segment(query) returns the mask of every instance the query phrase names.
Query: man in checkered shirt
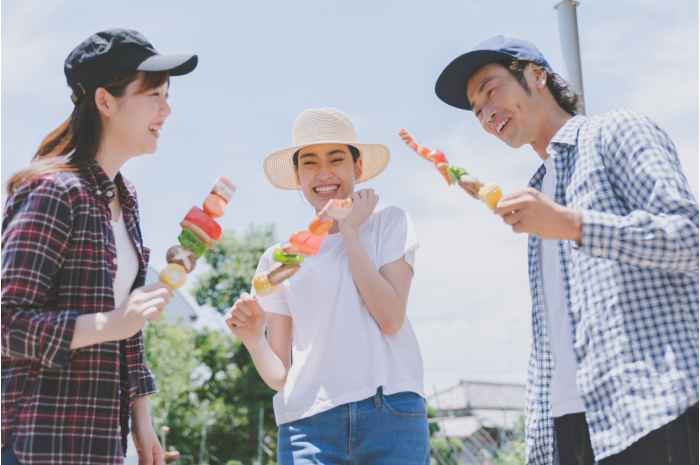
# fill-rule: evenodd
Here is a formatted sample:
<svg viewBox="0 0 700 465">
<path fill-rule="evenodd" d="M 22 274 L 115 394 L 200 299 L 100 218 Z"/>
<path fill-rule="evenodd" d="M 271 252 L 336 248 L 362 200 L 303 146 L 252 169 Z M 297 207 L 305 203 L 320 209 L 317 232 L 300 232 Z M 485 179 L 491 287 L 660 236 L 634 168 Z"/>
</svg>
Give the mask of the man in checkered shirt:
<svg viewBox="0 0 700 465">
<path fill-rule="evenodd" d="M 503 197 L 494 211 L 517 233 L 529 233 L 528 262 L 532 302 L 533 341 L 528 373 L 527 452 L 528 464 L 698 464 L 698 209 L 671 139 L 649 118 L 621 110 L 589 118 L 577 115 L 577 98 L 562 78 L 554 72 L 537 48 L 525 41 L 497 35 L 452 61 L 437 79 L 436 94 L 451 106 L 473 111 L 483 128 L 513 148 L 529 143 L 544 162 L 531 181 L 528 189 Z M 478 182 L 465 178 L 461 186 L 473 196 Z"/>
</svg>

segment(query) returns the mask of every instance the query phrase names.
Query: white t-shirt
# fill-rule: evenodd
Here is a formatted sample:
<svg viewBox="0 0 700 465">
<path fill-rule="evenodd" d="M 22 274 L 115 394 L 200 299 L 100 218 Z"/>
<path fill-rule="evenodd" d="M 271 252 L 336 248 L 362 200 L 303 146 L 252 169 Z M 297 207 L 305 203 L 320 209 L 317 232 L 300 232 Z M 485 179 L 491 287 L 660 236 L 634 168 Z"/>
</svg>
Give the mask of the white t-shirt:
<svg viewBox="0 0 700 465">
<path fill-rule="evenodd" d="M 573 329 L 565 297 L 565 285 L 559 257 L 559 240 L 542 240 L 542 265 L 544 285 L 544 298 L 547 317 L 547 332 L 549 336 L 550 348 L 554 362 L 550 391 L 552 415 L 558 417 L 573 413 L 583 412 L 585 408 L 576 386 L 576 372 L 577 364 L 573 347 Z M 553 156 L 549 156 L 544 162 L 546 173 L 543 179 L 542 192 L 553 200 L 555 194 L 556 174 Z"/>
<path fill-rule="evenodd" d="M 122 216 L 116 221 L 111 221 L 111 223 L 114 235 L 117 261 L 117 270 L 113 285 L 115 307 L 119 307 L 128 297 L 138 273 L 138 257 L 128 232 Z"/>
<path fill-rule="evenodd" d="M 116 221 L 111 221 L 115 242 L 117 265 L 117 270 L 113 284 L 115 307 L 119 307 L 128 297 L 138 273 L 138 257 L 122 217 L 120 214 L 120 218 Z M 127 454 L 123 461 L 125 465 L 139 463 L 138 454 L 134 445 L 131 434 L 128 437 Z"/>
<path fill-rule="evenodd" d="M 290 316 L 293 320 L 292 351 L 292 362 L 285 385 L 275 396 L 273 404 L 278 425 L 314 415 L 340 405 L 371 397 L 381 385 L 386 395 L 408 390 L 423 395 L 423 364 L 417 340 L 408 318 L 397 333 L 389 336 L 382 333 L 363 302 L 352 277 L 342 238 L 338 233 L 328 235 L 322 243 L 319 254 L 305 259 L 299 272 L 288 280 L 272 294 L 257 298 L 266 312 Z M 377 269 L 403 257 L 413 268 L 415 251 L 418 245 L 412 223 L 407 213 L 396 207 L 387 207 L 372 214 L 360 228 L 359 234 L 361 242 Z M 270 257 L 275 247 L 271 247 L 262 255 L 257 272 L 268 271 L 276 265 Z"/>
</svg>

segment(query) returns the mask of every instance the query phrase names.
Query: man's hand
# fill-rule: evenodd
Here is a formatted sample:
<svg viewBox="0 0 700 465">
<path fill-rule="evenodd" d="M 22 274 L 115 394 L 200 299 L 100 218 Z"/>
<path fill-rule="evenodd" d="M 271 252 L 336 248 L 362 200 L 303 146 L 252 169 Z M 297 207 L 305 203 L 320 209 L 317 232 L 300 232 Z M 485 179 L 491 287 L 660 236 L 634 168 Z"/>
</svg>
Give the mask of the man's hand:
<svg viewBox="0 0 700 465">
<path fill-rule="evenodd" d="M 458 183 L 461 188 L 468 194 L 472 197 L 478 200 L 479 198 L 479 190 L 483 187 L 483 183 L 479 181 L 476 177 L 464 174 L 466 175 L 461 176 Z"/>
<path fill-rule="evenodd" d="M 525 233 L 537 235 L 543 239 L 560 240 L 571 240 L 580 242 L 582 230 L 582 222 L 581 213 L 558 204 L 537 190 L 532 188 L 505 196 L 497 205 L 495 213 L 502 217 L 503 221 L 512 227 L 513 231 L 517 233 Z"/>
</svg>

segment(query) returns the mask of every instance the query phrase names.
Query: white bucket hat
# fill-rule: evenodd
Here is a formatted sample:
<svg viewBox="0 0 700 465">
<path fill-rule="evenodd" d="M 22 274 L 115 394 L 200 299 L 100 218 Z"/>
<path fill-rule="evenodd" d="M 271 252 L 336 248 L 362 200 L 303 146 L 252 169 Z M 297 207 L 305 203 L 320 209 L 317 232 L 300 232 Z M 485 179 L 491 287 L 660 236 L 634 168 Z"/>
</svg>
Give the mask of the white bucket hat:
<svg viewBox="0 0 700 465">
<path fill-rule="evenodd" d="M 292 135 L 293 146 L 276 151 L 267 156 L 264 162 L 264 171 L 269 181 L 278 188 L 293 190 L 300 189 L 293 163 L 293 154 L 303 147 L 316 144 L 345 144 L 354 146 L 359 150 L 363 165 L 362 175 L 356 182 L 366 181 L 378 175 L 388 164 L 390 157 L 388 148 L 380 144 L 359 144 L 356 132 L 348 116 L 339 110 L 332 108 L 305 109 L 295 120 Z"/>
</svg>

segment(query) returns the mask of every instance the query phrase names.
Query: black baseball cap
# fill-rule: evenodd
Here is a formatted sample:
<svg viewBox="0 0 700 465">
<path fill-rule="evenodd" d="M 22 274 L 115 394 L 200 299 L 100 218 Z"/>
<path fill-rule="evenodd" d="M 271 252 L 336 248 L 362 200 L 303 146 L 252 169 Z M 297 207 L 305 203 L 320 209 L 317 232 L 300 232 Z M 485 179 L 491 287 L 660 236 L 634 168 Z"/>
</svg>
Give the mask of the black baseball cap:
<svg viewBox="0 0 700 465">
<path fill-rule="evenodd" d="M 159 54 L 151 43 L 139 31 L 119 28 L 97 32 L 83 41 L 69 54 L 64 63 L 64 71 L 69 87 L 73 90 L 72 100 L 76 104 L 82 96 L 106 83 L 116 75 L 124 72 L 135 71 L 158 72 L 167 71 L 171 76 L 184 75 L 194 70 L 198 62 L 197 54 L 181 54 L 163 55 Z"/>
<path fill-rule="evenodd" d="M 471 76 L 482 67 L 488 64 L 514 59 L 532 62 L 552 73 L 552 69 L 542 53 L 531 43 L 520 39 L 497 35 L 482 42 L 468 52 L 454 59 L 442 72 L 438 78 L 435 87 L 435 91 L 438 97 L 447 104 L 460 109 L 472 110 L 472 106 L 466 95 L 466 85 Z"/>
</svg>

